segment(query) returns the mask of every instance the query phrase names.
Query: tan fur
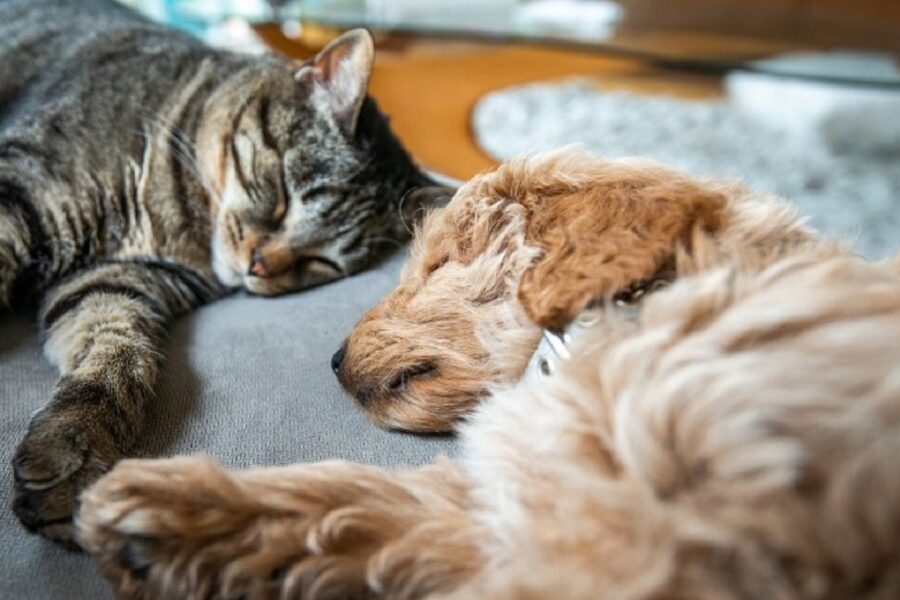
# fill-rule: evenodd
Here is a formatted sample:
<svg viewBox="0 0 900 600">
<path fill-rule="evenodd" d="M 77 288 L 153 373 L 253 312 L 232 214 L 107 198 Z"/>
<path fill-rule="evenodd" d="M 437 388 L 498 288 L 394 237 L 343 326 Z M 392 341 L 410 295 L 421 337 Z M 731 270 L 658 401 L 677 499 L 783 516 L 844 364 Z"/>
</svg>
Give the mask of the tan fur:
<svg viewBox="0 0 900 600">
<path fill-rule="evenodd" d="M 727 207 L 717 232 L 698 226 L 682 232 L 666 254 L 680 276 L 669 288 L 649 295 L 635 318 L 624 318 L 608 303 L 601 304 L 600 321 L 579 337 L 553 377 L 529 378 L 493 391 L 462 429 L 464 451 L 458 464 L 446 461 L 414 471 L 391 472 L 339 462 L 228 473 L 204 458 L 124 462 L 85 493 L 79 524 L 80 539 L 124 598 L 423 598 L 436 599 L 896 598 L 900 593 L 900 484 L 895 462 L 900 449 L 900 261 L 868 264 L 806 234 L 778 203 L 741 201 Z M 521 205 L 501 200 L 485 206 L 463 193 L 430 220 L 413 254 L 440 262 L 444 253 L 476 263 L 501 254 L 511 261 L 522 251 Z M 494 229 L 480 248 L 452 233 L 460 218 L 474 215 Z M 428 276 L 427 260 L 409 263 L 401 287 Z M 387 311 L 363 324 L 391 321 Z"/>
<path fill-rule="evenodd" d="M 816 240 L 784 204 L 729 183 L 697 181 L 670 169 L 644 161 L 605 161 L 570 151 L 513 161 L 468 182 L 447 207 L 433 212 L 423 223 L 398 287 L 365 315 L 349 337 L 339 379 L 374 421 L 383 426 L 416 431 L 448 431 L 469 412 L 493 384 L 505 385 L 518 379 L 538 341 L 541 327 L 561 327 L 593 300 L 607 297 L 671 264 L 679 276 L 735 261 L 755 270 L 776 259 L 814 246 L 824 253 L 835 247 Z M 423 376 L 407 377 L 402 387 L 391 384 L 423 362 L 435 366 Z"/>
<path fill-rule="evenodd" d="M 574 179 L 565 177 L 566 170 L 574 167 L 549 161 L 535 169 L 529 164 L 512 164 L 495 175 L 489 183 L 490 189 L 475 192 L 516 199 L 527 210 L 526 243 L 540 248 L 540 259 L 521 276 L 517 296 L 531 321 L 547 329 L 561 329 L 593 300 L 609 295 L 640 279 L 649 278 L 673 257 L 677 241 L 685 242 L 692 228 L 700 227 L 714 234 L 722 227 L 726 198 L 723 193 L 666 171 L 645 166 L 634 168 L 614 163 L 586 164 Z"/>
<path fill-rule="evenodd" d="M 152 583 L 130 576 L 120 580 L 119 595 L 124 598 L 277 598 L 281 597 L 346 599 L 369 596 L 381 589 L 394 598 L 418 598 L 440 591 L 452 590 L 458 581 L 472 577 L 483 564 L 480 548 L 487 535 L 472 519 L 466 484 L 457 467 L 446 461 L 414 471 L 388 473 L 377 468 L 338 462 L 264 469 L 231 475 L 205 457 L 170 460 L 124 460 L 101 486 L 83 497 L 86 519 L 83 525 L 91 552 L 111 559 L 100 562 L 105 575 L 118 579 L 124 564 L 139 569 L 155 564 Z M 145 541 L 126 545 L 128 532 L 154 531 Z M 108 503 L 115 497 L 122 503 Z"/>
<path fill-rule="evenodd" d="M 305 465 L 227 474 L 203 458 L 125 462 L 86 493 L 81 518 L 81 539 L 125 598 L 271 598 L 385 597 L 390 598 L 894 598 L 900 591 L 900 483 L 894 463 L 900 448 L 900 346 L 900 277 L 889 269 L 842 256 L 829 259 L 798 257 L 753 274 L 722 267 L 683 281 L 650 299 L 639 323 L 607 319 L 579 345 L 557 375 L 540 384 L 523 384 L 491 396 L 464 430 L 465 451 L 460 470 L 447 463 L 417 472 L 395 474 L 348 464 Z"/>
</svg>

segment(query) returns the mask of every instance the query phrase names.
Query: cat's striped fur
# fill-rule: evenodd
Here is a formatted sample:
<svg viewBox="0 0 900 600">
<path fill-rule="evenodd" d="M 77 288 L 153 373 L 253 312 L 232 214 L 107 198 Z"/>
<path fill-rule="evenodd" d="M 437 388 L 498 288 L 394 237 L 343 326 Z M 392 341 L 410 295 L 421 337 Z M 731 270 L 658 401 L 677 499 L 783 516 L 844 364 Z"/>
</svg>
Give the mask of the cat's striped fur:
<svg viewBox="0 0 900 600">
<path fill-rule="evenodd" d="M 135 441 L 160 368 L 160 341 L 170 320 L 239 286 L 264 295 L 294 290 L 349 274 L 371 263 L 385 243 L 406 237 L 403 215 L 416 209 L 416 200 L 401 201 L 406 192 L 429 183 L 409 158 L 364 90 L 372 63 L 372 39 L 364 32 L 349 33 L 302 66 L 274 56 L 251 57 L 214 50 L 186 35 L 158 26 L 107 0 L 0 0 L 0 306 L 38 298 L 46 354 L 63 374 L 50 403 L 35 414 L 13 460 L 16 482 L 14 511 L 29 529 L 71 543 L 71 522 L 79 491 L 127 453 Z"/>
</svg>

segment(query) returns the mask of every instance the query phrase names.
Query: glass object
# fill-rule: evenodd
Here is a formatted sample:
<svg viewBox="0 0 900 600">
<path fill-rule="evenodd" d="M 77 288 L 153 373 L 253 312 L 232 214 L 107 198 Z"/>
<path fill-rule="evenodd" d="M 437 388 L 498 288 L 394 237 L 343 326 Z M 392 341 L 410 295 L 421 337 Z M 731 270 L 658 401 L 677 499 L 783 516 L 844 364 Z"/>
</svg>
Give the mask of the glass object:
<svg viewBox="0 0 900 600">
<path fill-rule="evenodd" d="M 220 24 L 230 17 L 240 17 L 254 24 L 278 22 L 287 37 L 299 37 L 304 29 L 339 29 L 361 26 L 377 31 L 407 35 L 545 44 L 638 59 L 655 66 L 715 74 L 738 70 L 777 76 L 866 86 L 900 88 L 900 4 L 893 0 L 858 0 L 852 3 L 829 0 L 810 3 L 793 0 L 682 0 L 666 3 L 649 0 L 375 0 L 130 0 L 152 15 L 192 31 L 201 31 L 204 26 Z"/>
</svg>

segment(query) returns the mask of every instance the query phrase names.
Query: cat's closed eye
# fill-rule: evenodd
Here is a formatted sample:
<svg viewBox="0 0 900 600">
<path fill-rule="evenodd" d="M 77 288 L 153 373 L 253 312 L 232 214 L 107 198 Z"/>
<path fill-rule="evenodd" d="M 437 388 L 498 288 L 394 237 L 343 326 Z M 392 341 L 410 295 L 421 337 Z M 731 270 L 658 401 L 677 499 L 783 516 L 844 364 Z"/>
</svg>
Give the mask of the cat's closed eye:
<svg viewBox="0 0 900 600">
<path fill-rule="evenodd" d="M 332 188 L 324 185 L 320 185 L 309 189 L 304 192 L 301 197 L 301 203 L 308 204 L 326 200 L 333 192 Z"/>
<path fill-rule="evenodd" d="M 283 177 L 278 186 L 276 186 L 276 201 L 272 212 L 267 221 L 268 227 L 273 230 L 279 229 L 283 224 L 288 211 L 290 200 L 287 190 L 283 182 Z"/>
<path fill-rule="evenodd" d="M 327 258 L 318 256 L 305 256 L 298 260 L 298 267 L 304 270 L 310 270 L 319 272 L 326 275 L 343 276 L 345 275 L 344 269 L 339 265 L 333 261 Z"/>
</svg>

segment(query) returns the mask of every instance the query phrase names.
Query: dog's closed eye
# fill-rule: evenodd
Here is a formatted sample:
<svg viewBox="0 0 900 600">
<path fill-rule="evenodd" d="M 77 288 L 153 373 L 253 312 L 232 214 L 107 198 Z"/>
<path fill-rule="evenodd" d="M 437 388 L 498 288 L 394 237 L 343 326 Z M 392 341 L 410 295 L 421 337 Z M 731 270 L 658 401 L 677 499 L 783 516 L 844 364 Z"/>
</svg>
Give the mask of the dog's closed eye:
<svg viewBox="0 0 900 600">
<path fill-rule="evenodd" d="M 433 363 L 427 361 L 412 366 L 404 370 L 393 379 L 389 385 L 389 389 L 393 392 L 402 392 L 406 390 L 411 380 L 427 376 L 432 375 L 436 372 L 437 368 Z"/>
<path fill-rule="evenodd" d="M 669 273 L 665 273 L 648 280 L 644 280 L 634 283 L 613 295 L 613 301 L 616 306 L 622 307 L 631 306 L 640 303 L 648 293 L 652 293 L 669 285 L 675 276 Z"/>
</svg>

